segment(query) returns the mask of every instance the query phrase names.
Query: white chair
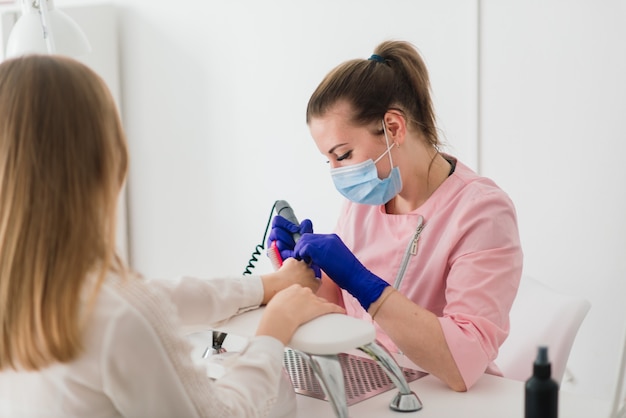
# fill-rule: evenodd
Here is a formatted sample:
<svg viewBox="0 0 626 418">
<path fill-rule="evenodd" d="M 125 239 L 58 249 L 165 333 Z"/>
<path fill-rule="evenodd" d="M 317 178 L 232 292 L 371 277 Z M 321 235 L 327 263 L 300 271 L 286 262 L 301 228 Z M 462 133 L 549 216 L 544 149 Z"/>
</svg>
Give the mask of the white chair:
<svg viewBox="0 0 626 418">
<path fill-rule="evenodd" d="M 519 290 L 510 312 L 510 333 L 508 337 L 500 348 L 496 362 L 505 377 L 523 381 L 527 380 L 532 374 L 532 365 L 537 354 L 537 346 L 547 346 L 549 359 L 552 364 L 552 377 L 560 384 L 564 375 L 568 358 L 577 333 L 581 324 L 588 312 L 591 306 L 588 300 L 555 291 L 531 277 L 523 276 L 521 280 Z"/>
</svg>

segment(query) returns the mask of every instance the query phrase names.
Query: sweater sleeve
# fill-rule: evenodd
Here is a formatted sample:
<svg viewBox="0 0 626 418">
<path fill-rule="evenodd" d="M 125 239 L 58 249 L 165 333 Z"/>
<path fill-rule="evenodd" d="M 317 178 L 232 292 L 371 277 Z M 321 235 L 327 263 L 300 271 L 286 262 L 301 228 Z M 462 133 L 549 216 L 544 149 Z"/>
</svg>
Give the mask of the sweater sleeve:
<svg viewBox="0 0 626 418">
<path fill-rule="evenodd" d="M 100 361 L 104 391 L 122 415 L 128 417 L 212 417 L 235 416 L 257 417 L 266 415 L 276 399 L 282 367 L 283 344 L 271 337 L 253 337 L 243 351 L 228 367 L 223 377 L 215 381 L 209 378 L 205 369 L 193 362 L 190 355 L 192 347 L 179 331 L 175 308 L 165 295 L 139 283 L 126 283 L 117 290 L 123 301 L 107 320 Z"/>
<path fill-rule="evenodd" d="M 176 280 L 149 280 L 148 283 L 166 293 L 171 301 L 177 308 L 179 318 L 182 326 L 205 325 L 211 325 L 237 314 L 258 307 L 263 299 L 263 285 L 259 276 L 249 276 L 251 277 L 203 279 L 188 277 L 183 277 Z"/>
</svg>

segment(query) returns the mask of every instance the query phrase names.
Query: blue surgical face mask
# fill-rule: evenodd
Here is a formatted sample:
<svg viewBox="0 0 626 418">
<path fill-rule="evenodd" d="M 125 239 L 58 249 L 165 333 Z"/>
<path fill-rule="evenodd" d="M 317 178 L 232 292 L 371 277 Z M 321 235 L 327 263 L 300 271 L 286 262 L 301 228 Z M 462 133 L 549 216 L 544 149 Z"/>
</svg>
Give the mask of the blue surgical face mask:
<svg viewBox="0 0 626 418">
<path fill-rule="evenodd" d="M 388 202 L 399 193 L 402 188 L 402 183 L 399 170 L 399 167 L 393 167 L 393 163 L 390 152 L 395 143 L 390 146 L 384 122 L 383 120 L 383 130 L 387 146 L 387 150 L 374 161 L 370 159 L 354 165 L 331 169 L 331 176 L 336 187 L 339 192 L 348 199 L 356 203 L 375 205 L 382 205 Z M 382 159 L 386 154 L 389 154 L 390 165 L 392 168 L 388 177 L 384 179 L 379 179 L 376 167 L 376 163 Z"/>
</svg>

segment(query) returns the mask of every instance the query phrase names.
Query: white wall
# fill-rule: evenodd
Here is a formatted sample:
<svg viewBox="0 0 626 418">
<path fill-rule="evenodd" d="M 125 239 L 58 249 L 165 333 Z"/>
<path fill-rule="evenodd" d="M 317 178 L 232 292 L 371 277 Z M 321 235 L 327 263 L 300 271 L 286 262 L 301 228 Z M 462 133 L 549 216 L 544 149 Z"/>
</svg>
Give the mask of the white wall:
<svg viewBox="0 0 626 418">
<path fill-rule="evenodd" d="M 352 57 L 368 57 L 377 43 L 388 38 L 409 39 L 419 46 L 432 70 L 435 95 L 446 138 L 470 164 L 475 157 L 476 87 L 472 82 L 476 77 L 476 3 L 461 0 L 443 5 L 435 1 L 391 1 L 385 5 L 401 10 L 392 20 L 384 17 L 377 1 L 317 1 L 306 6 L 291 1 L 253 2 L 178 2 L 175 8 L 172 3 L 134 0 L 117 3 L 119 8 L 124 114 L 132 158 L 129 185 L 131 257 L 134 267 L 150 276 L 241 274 L 262 236 L 274 199 L 287 199 L 301 218 L 311 218 L 318 232 L 331 230 L 341 200 L 331 184 L 326 163 L 313 144 L 303 118 L 308 97 L 327 71 L 340 62 Z"/>
<path fill-rule="evenodd" d="M 626 315 L 626 177 L 623 160 L 626 153 L 626 47 L 626 2 L 620 0 L 586 1 L 552 0 L 513 1 L 509 0 L 483 0 L 481 26 L 481 166 L 483 174 L 492 177 L 511 195 L 517 207 L 525 257 L 525 272 L 562 291 L 584 296 L 591 301 L 592 307 L 580 330 L 570 356 L 569 367 L 578 383 L 564 382 L 564 388 L 605 396 L 611 392 L 617 365 L 618 350 Z"/>
<path fill-rule="evenodd" d="M 494 179 L 511 195 L 518 209 L 525 256 L 525 272 L 560 290 L 587 296 L 594 305 L 572 350 L 570 368 L 578 382 L 564 382 L 564 388 L 608 398 L 617 364 L 617 345 L 625 317 L 626 237 L 624 174 L 620 164 L 626 135 L 625 112 L 624 2 L 619 0 L 480 1 L 322 0 L 307 3 L 284 0 L 227 2 L 118 0 L 124 117 L 132 155 L 129 187 L 131 256 L 134 267 L 149 276 L 240 274 L 261 237 L 274 199 L 289 199 L 300 218 L 312 218 L 318 232 L 331 229 L 339 202 L 322 157 L 317 153 L 304 123 L 304 110 L 310 93 L 329 69 L 346 58 L 367 57 L 376 43 L 388 38 L 404 38 L 418 45 L 431 69 L 436 106 L 451 152 Z M 479 50 L 477 38 L 479 20 L 481 38 Z M 59 7 L 72 1 L 56 0 Z M 256 271 L 268 268 L 262 262 Z"/>
</svg>

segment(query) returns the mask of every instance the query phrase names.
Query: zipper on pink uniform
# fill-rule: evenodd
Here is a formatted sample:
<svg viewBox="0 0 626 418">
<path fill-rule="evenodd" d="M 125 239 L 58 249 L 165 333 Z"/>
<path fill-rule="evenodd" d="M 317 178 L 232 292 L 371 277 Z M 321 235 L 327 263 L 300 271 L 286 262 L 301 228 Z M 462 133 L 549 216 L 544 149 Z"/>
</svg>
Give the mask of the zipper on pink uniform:
<svg viewBox="0 0 626 418">
<path fill-rule="evenodd" d="M 418 223 L 414 233 L 409 242 L 406 250 L 403 257 L 400 268 L 396 277 L 394 284 L 394 288 L 398 290 L 406 271 L 407 266 L 411 256 L 415 256 L 417 253 L 418 242 L 421 234 L 425 226 L 423 216 L 420 215 L 418 219 Z"/>
</svg>

